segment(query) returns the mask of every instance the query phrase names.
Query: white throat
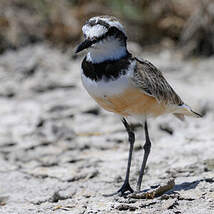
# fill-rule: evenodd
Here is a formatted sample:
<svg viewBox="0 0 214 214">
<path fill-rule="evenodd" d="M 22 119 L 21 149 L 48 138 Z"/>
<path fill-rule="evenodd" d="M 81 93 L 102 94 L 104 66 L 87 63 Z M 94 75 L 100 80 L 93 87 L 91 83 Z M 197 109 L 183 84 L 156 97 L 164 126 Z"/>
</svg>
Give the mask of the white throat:
<svg viewBox="0 0 214 214">
<path fill-rule="evenodd" d="M 88 53 L 87 56 L 87 61 L 94 63 L 99 63 L 103 62 L 107 60 L 115 60 L 119 59 L 127 54 L 127 50 L 125 46 L 121 44 L 122 43 L 118 40 L 112 37 L 109 38 L 96 44 L 91 48 L 90 48 Z"/>
</svg>

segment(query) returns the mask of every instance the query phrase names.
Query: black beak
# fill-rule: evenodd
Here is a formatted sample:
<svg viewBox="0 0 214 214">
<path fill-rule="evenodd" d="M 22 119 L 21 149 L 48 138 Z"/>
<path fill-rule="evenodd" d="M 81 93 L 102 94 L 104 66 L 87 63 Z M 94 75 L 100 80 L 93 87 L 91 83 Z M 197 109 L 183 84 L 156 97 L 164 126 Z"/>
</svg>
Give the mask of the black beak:
<svg viewBox="0 0 214 214">
<path fill-rule="evenodd" d="M 75 52 L 76 53 L 78 53 L 85 49 L 90 47 L 94 42 L 92 40 L 86 39 L 81 43 L 79 44 Z"/>
</svg>

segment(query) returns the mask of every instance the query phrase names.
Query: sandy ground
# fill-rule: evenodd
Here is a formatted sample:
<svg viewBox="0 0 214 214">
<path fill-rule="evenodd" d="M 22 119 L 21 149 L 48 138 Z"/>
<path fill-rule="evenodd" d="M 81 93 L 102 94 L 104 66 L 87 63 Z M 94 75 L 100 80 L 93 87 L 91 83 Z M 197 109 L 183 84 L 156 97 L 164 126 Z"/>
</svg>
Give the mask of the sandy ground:
<svg viewBox="0 0 214 214">
<path fill-rule="evenodd" d="M 128 197 L 104 197 L 103 194 L 115 192 L 122 184 L 125 173 L 129 146 L 127 140 L 127 135 L 118 117 L 110 113 L 100 110 L 84 90 L 80 81 L 80 65 L 81 57 L 74 60 L 71 56 L 42 44 L 4 53 L 0 58 L 0 119 L 0 213 L 22 214 L 45 213 L 57 214 L 69 213 L 73 214 L 118 213 L 162 213 L 209 214 L 214 213 L 214 109 L 214 71 L 214 58 L 201 60 L 181 61 L 178 55 L 166 51 L 159 53 L 149 53 L 142 52 L 141 56 L 151 61 L 159 67 L 181 97 L 197 111 L 201 112 L 206 115 L 201 119 L 189 118 L 183 123 L 169 115 L 149 121 L 149 128 L 152 141 L 152 149 L 142 186 L 142 190 L 151 189 L 174 178 L 175 182 L 174 188 L 151 199 L 136 199 Z M 131 187 L 135 188 L 139 169 L 142 161 L 144 136 L 142 127 L 136 127 L 136 142 L 130 178 Z M 136 52 L 141 53 L 135 46 Z"/>
</svg>

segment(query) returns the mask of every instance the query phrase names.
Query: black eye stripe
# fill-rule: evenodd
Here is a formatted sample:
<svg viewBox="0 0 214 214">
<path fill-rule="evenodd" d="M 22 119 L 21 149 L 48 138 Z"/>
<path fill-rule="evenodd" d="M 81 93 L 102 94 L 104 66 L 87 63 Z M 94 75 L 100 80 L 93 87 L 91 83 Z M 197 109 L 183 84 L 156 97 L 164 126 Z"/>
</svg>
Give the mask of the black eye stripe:
<svg viewBox="0 0 214 214">
<path fill-rule="evenodd" d="M 91 27 L 96 25 L 98 24 L 103 26 L 107 28 L 107 32 L 102 35 L 103 36 L 98 37 L 94 37 L 92 43 L 93 41 L 93 44 L 105 39 L 109 36 L 115 36 L 113 37 L 120 39 L 118 40 L 125 41 L 126 43 L 127 38 L 125 34 L 121 30 L 114 26 L 112 26 L 106 22 L 102 20 L 90 20 L 92 21 L 88 21 L 87 20 L 86 25 L 92 26 Z"/>
<path fill-rule="evenodd" d="M 94 37 L 90 39 L 92 39 L 92 43 L 94 44 L 105 39 L 109 36 L 113 36 L 121 41 L 125 42 L 123 43 L 126 44 L 127 37 L 126 36 L 124 33 L 115 27 L 111 27 L 108 32 L 107 32 L 100 37 Z"/>
<path fill-rule="evenodd" d="M 90 38 L 94 41 L 92 42 L 95 43 L 105 39 L 109 36 L 114 36 L 114 37 L 119 39 L 123 41 L 126 41 L 127 38 L 125 34 L 121 31 L 115 27 L 111 27 L 108 32 L 107 32 L 100 37 L 96 37 Z"/>
</svg>

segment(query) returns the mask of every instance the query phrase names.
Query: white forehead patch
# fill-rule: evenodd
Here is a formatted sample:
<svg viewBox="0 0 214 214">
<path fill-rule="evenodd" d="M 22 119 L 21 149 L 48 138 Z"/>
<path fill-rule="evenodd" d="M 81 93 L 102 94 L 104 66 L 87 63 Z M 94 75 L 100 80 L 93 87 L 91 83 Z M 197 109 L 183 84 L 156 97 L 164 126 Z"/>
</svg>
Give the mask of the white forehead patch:
<svg viewBox="0 0 214 214">
<path fill-rule="evenodd" d="M 86 24 L 86 26 L 85 24 L 82 28 L 83 33 L 85 34 L 87 38 L 99 37 L 106 33 L 107 32 L 107 28 L 103 26 L 98 24 L 98 25 L 91 26 Z"/>
<path fill-rule="evenodd" d="M 91 26 L 87 24 L 83 26 L 82 30 L 84 34 L 85 34 L 87 38 L 98 37 L 99 37 L 106 33 L 109 30 L 104 26 L 99 24 Z M 105 17 L 96 16 L 98 17 L 91 17 L 93 18 L 89 19 L 89 23 L 91 21 L 95 21 L 95 23 L 98 23 L 99 20 L 101 20 L 105 22 L 110 25 L 111 28 L 113 26 L 119 29 L 121 31 L 126 35 L 126 34 L 125 30 L 123 26 L 116 18 L 104 16 Z"/>
<path fill-rule="evenodd" d="M 89 21 L 95 20 L 97 23 L 99 19 L 100 20 L 101 20 L 107 23 L 111 26 L 112 26 L 116 27 L 126 35 L 125 29 L 124 28 L 122 24 L 114 17 L 102 16 L 104 17 L 100 16 L 95 16 L 97 17 L 92 17 Z"/>
</svg>

